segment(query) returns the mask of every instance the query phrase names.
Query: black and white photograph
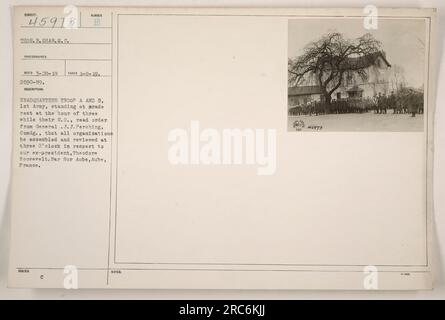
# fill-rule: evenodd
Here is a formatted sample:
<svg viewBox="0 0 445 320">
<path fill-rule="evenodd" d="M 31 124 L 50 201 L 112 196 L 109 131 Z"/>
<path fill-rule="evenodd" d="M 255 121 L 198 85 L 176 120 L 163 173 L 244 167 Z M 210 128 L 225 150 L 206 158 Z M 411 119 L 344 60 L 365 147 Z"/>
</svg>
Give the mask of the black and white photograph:
<svg viewBox="0 0 445 320">
<path fill-rule="evenodd" d="M 297 19 L 289 20 L 288 31 L 288 131 L 361 131 L 370 132 L 377 131 L 408 132 L 423 131 L 424 127 L 425 101 L 424 102 L 426 53 L 428 43 L 425 19 L 420 18 L 406 19 L 379 18 L 375 26 L 367 26 L 362 18 L 327 18 L 323 19 Z"/>
<path fill-rule="evenodd" d="M 445 0 L 317 1 L 220 1 L 217 5 L 208 0 L 158 3 L 148 0 L 132 2 L 98 0 L 92 6 L 78 0 L 50 5 L 40 0 L 1 1 L 3 52 L 0 124 L 0 300 L 123 300 L 134 299 L 173 300 L 172 304 L 159 303 L 162 319 L 285 319 L 288 314 L 299 313 L 294 305 L 270 302 L 315 299 L 326 300 L 445 299 L 445 197 L 439 197 L 445 193 L 445 83 Z M 157 311 L 155 306 L 147 308 L 149 314 Z"/>
</svg>

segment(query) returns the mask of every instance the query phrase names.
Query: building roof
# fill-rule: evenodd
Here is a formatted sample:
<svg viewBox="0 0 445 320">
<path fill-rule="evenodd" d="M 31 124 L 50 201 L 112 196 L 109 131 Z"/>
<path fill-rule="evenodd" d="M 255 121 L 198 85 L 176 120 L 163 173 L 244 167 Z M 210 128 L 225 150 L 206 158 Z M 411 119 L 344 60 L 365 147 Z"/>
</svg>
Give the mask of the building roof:
<svg viewBox="0 0 445 320">
<path fill-rule="evenodd" d="M 391 67 L 391 65 L 386 58 L 386 54 L 382 51 L 381 51 L 363 56 L 357 57 L 352 57 L 348 59 L 349 63 L 365 68 L 375 64 L 375 63 L 379 57 L 383 60 L 388 67 Z"/>
<path fill-rule="evenodd" d="M 348 92 L 360 92 L 364 91 L 364 90 L 356 85 L 351 88 L 346 91 Z"/>
<path fill-rule="evenodd" d="M 321 94 L 321 91 L 320 86 L 297 86 L 293 87 L 289 87 L 288 90 L 288 96 L 295 96 L 306 95 L 317 94 Z"/>
</svg>

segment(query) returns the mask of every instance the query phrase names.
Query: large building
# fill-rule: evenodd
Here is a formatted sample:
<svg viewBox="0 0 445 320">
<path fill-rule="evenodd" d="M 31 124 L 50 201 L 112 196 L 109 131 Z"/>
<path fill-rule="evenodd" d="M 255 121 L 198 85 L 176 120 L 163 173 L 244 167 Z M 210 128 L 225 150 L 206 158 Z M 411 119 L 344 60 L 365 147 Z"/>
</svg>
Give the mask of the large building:
<svg viewBox="0 0 445 320">
<path fill-rule="evenodd" d="M 365 70 L 367 77 L 363 79 L 357 73 L 349 74 L 345 74 L 341 86 L 331 94 L 331 99 L 362 98 L 368 98 L 380 93 L 387 94 L 391 92 L 389 82 L 391 64 L 387 60 L 383 52 L 379 52 L 372 55 L 356 58 L 351 58 L 351 63 L 362 66 Z M 310 77 L 304 81 L 304 86 L 288 87 L 288 106 L 291 107 L 314 101 L 321 101 L 324 99 L 320 87 L 317 82 L 316 77 Z"/>
</svg>

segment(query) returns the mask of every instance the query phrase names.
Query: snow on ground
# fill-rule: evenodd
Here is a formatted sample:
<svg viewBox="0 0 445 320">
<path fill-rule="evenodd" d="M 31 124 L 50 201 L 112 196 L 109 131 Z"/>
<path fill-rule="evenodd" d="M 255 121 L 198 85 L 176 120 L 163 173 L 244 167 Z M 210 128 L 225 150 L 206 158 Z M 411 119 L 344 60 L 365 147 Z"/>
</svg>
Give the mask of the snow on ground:
<svg viewBox="0 0 445 320">
<path fill-rule="evenodd" d="M 334 114 L 320 115 L 316 116 L 314 115 L 310 116 L 306 115 L 298 116 L 288 116 L 288 131 L 298 131 L 294 128 L 294 124 L 297 119 L 297 128 L 302 129 L 299 131 L 311 131 L 313 132 L 320 131 L 385 131 L 400 132 L 409 131 L 413 132 L 418 131 L 423 131 L 424 125 L 424 118 L 423 114 L 418 114 L 414 117 L 411 117 L 411 114 L 393 114 L 391 109 L 387 114 L 376 114 L 373 112 L 364 113 Z"/>
</svg>

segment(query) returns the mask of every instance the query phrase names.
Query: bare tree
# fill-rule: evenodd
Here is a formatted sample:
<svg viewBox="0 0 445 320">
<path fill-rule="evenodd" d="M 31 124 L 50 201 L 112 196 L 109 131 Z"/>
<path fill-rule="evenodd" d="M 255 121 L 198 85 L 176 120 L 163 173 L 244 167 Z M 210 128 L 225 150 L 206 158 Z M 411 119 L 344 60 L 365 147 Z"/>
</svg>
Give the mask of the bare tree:
<svg viewBox="0 0 445 320">
<path fill-rule="evenodd" d="M 392 88 L 392 90 L 396 91 L 400 90 L 404 87 L 406 86 L 406 82 L 404 74 L 404 69 L 402 66 L 398 65 L 393 65 L 391 69 L 390 80 Z"/>
<path fill-rule="evenodd" d="M 369 65 L 375 62 L 381 52 L 381 43 L 368 33 L 354 40 L 345 39 L 341 33 L 335 32 L 330 32 L 318 40 L 306 46 L 302 55 L 288 61 L 289 85 L 297 85 L 309 79 L 316 78 L 326 102 L 330 105 L 332 93 L 340 87 L 346 75 L 358 74 L 363 79 L 367 79 L 367 75 L 366 70 Z"/>
</svg>

